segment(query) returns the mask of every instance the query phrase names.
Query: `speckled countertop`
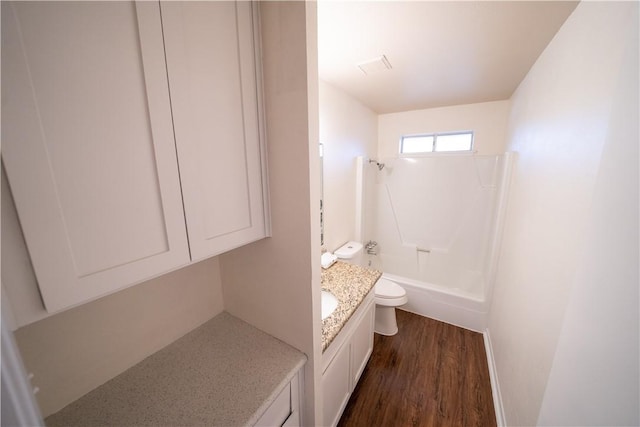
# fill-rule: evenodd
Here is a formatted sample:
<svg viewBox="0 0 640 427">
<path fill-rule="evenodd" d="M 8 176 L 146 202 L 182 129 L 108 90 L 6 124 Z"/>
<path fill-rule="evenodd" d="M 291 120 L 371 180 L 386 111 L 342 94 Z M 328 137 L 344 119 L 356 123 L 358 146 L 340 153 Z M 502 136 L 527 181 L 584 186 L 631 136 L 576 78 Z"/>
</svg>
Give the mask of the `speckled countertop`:
<svg viewBox="0 0 640 427">
<path fill-rule="evenodd" d="M 367 268 L 338 261 L 334 265 L 327 269 L 322 269 L 321 278 L 321 285 L 323 290 L 327 290 L 334 294 L 338 300 L 338 306 L 332 315 L 322 321 L 322 347 L 323 353 L 343 327 L 375 284 L 382 274 L 380 271 Z"/>
<path fill-rule="evenodd" d="M 201 426 L 234 426 L 254 424 L 306 361 L 306 355 L 227 313 L 223 312 L 198 328 L 49 417 L 45 421 L 47 426 Z"/>
</svg>

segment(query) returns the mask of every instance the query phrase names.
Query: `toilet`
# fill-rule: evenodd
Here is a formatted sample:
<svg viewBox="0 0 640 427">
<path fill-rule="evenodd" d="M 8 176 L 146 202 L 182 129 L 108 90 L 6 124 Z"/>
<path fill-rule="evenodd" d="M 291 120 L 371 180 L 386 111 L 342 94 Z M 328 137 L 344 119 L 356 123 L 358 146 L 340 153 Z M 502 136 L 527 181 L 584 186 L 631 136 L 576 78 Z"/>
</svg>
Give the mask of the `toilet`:
<svg viewBox="0 0 640 427">
<path fill-rule="evenodd" d="M 406 304 L 408 300 L 405 290 L 401 286 L 394 282 L 385 278 L 380 278 L 375 285 L 375 320 L 374 331 L 379 334 L 389 336 L 395 335 L 398 331 L 396 319 L 395 307 Z"/>
<path fill-rule="evenodd" d="M 375 320 L 374 331 L 379 334 L 387 336 L 395 335 L 398 331 L 395 308 L 408 302 L 406 291 L 401 286 L 394 282 L 385 278 L 380 278 L 376 283 L 374 287 L 375 299 Z M 361 253 L 363 247 L 361 243 L 350 241 L 334 252 L 335 257 L 349 263 L 361 265 Z"/>
</svg>

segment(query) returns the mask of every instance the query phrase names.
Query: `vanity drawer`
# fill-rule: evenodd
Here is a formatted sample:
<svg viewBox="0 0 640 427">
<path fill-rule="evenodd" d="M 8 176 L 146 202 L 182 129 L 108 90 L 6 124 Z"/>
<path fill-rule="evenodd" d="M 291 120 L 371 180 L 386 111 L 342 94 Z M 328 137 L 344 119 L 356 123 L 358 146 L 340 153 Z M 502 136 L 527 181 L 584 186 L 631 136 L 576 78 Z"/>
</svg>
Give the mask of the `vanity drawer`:
<svg viewBox="0 0 640 427">
<path fill-rule="evenodd" d="M 288 383 L 261 417 L 255 425 L 258 426 L 270 427 L 277 426 L 282 426 L 289 417 L 292 412 L 291 401 L 291 383 Z"/>
</svg>

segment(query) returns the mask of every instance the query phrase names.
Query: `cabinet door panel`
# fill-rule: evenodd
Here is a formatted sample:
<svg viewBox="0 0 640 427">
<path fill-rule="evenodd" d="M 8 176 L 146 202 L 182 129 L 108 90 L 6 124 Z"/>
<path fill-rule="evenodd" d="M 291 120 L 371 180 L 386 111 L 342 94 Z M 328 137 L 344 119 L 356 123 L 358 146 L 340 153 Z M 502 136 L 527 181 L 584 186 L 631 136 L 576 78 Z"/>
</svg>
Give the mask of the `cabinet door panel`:
<svg viewBox="0 0 640 427">
<path fill-rule="evenodd" d="M 251 2 L 226 2 L 162 2 L 162 14 L 173 115 L 191 253 L 194 260 L 217 254 L 265 236 L 257 94 L 253 20 Z"/>
<path fill-rule="evenodd" d="M 292 412 L 291 403 L 292 398 L 291 393 L 291 385 L 287 384 L 285 387 L 274 400 L 266 411 L 258 420 L 255 425 L 255 427 L 265 427 L 282 426 Z"/>
<path fill-rule="evenodd" d="M 350 396 L 350 380 L 349 376 L 350 364 L 350 345 L 347 341 L 339 350 L 322 375 L 323 417 L 322 426 L 336 426 L 347 403 Z"/>
<path fill-rule="evenodd" d="M 90 300 L 186 263 L 189 259 L 182 209 L 165 64 L 159 5 L 155 3 L 113 2 L 4 2 L 2 13 L 2 72 L 3 158 L 45 305 L 50 312 Z"/>
<path fill-rule="evenodd" d="M 374 315 L 375 305 L 373 301 L 370 301 L 368 306 L 359 323 L 354 330 L 351 340 L 351 352 L 352 356 L 351 369 L 351 391 L 353 391 L 368 361 L 373 349 L 374 331 Z"/>
</svg>

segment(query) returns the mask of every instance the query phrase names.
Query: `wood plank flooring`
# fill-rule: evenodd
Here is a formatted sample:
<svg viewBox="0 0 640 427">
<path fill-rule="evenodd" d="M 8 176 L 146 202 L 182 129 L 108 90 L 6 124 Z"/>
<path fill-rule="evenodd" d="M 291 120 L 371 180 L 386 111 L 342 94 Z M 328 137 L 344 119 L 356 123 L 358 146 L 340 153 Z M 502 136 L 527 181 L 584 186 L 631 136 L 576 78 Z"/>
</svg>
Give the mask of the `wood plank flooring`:
<svg viewBox="0 0 640 427">
<path fill-rule="evenodd" d="M 478 426 L 487 427 L 496 426 L 496 421 L 483 338 L 480 334 L 400 310 L 396 310 L 399 332 L 394 336 L 388 337 L 375 334 L 374 349 L 370 359 L 338 425 L 342 427 L 363 426 Z"/>
</svg>

